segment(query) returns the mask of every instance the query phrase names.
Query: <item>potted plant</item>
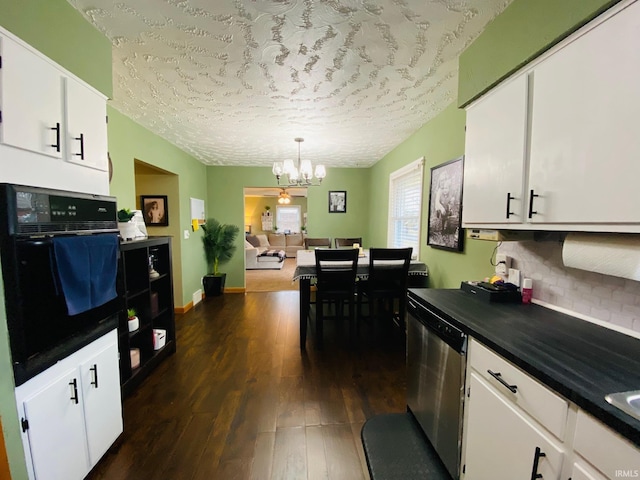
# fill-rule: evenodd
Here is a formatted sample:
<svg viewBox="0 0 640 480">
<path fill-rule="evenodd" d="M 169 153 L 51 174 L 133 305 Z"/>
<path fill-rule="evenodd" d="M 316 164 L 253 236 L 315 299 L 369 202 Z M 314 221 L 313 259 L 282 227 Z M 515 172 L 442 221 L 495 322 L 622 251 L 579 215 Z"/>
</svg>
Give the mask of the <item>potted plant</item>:
<svg viewBox="0 0 640 480">
<path fill-rule="evenodd" d="M 203 277 L 203 285 L 206 296 L 215 296 L 223 294 L 226 277 L 226 273 L 219 273 L 219 264 L 229 261 L 236 249 L 235 240 L 240 231 L 238 226 L 223 224 L 210 217 L 202 227 L 204 235 L 202 237 L 205 256 L 207 262 L 208 274 Z"/>
<path fill-rule="evenodd" d="M 128 332 L 132 332 L 138 329 L 139 327 L 139 320 L 137 316 L 136 315 L 137 313 L 135 308 L 129 308 L 128 310 L 127 308 L 128 322 Z"/>
<path fill-rule="evenodd" d="M 118 226 L 121 236 L 123 240 L 131 239 L 135 238 L 137 233 L 137 229 L 135 225 L 131 220 L 135 213 L 130 211 L 127 207 L 123 209 L 121 209 L 117 212 Z"/>
</svg>

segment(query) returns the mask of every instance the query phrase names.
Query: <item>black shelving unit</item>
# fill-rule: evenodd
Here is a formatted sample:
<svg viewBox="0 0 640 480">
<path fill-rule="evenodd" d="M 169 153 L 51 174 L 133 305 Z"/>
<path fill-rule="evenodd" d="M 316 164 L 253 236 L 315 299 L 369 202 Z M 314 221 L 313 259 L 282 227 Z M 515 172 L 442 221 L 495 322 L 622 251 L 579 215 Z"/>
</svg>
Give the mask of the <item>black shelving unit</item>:
<svg viewBox="0 0 640 480">
<path fill-rule="evenodd" d="M 150 237 L 146 239 L 120 242 L 119 286 L 124 303 L 119 320 L 118 333 L 120 360 L 120 375 L 123 396 L 129 395 L 149 374 L 162 360 L 176 351 L 174 307 L 171 262 L 171 237 Z M 131 308 L 135 308 L 139 321 L 139 329 L 129 333 L 127 311 Z M 166 331 L 165 344 L 162 348 L 154 349 L 154 328 Z M 132 369 L 130 351 L 134 347 L 140 349 L 140 365 Z M 158 276 L 150 278 L 150 258 Z"/>
</svg>

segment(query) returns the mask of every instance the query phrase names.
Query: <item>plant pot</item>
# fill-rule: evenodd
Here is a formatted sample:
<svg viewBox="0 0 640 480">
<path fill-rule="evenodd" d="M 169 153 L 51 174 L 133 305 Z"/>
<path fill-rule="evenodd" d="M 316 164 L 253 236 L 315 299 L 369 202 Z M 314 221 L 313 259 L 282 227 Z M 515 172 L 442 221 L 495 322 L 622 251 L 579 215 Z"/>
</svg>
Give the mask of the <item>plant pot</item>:
<svg viewBox="0 0 640 480">
<path fill-rule="evenodd" d="M 120 236 L 125 240 L 131 240 L 137 237 L 138 231 L 136 224 L 131 221 L 127 222 L 118 222 L 118 228 L 120 232 Z"/>
<path fill-rule="evenodd" d="M 221 273 L 217 275 L 209 274 L 205 275 L 202 280 L 205 294 L 206 297 L 217 296 L 221 296 L 224 292 L 224 287 L 226 279 L 226 273 Z"/>
<path fill-rule="evenodd" d="M 128 332 L 132 332 L 138 329 L 139 327 L 139 317 L 135 316 L 133 317 L 128 318 Z"/>
</svg>

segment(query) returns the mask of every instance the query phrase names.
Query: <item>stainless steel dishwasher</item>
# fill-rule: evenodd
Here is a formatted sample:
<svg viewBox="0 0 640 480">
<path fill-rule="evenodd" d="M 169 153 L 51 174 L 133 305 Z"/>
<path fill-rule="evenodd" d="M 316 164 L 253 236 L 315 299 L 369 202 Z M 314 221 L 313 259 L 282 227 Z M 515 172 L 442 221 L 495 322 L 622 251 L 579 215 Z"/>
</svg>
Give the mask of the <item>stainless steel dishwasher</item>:
<svg viewBox="0 0 640 480">
<path fill-rule="evenodd" d="M 454 479 L 459 479 L 462 423 L 466 361 L 467 335 L 442 316 L 420 302 L 419 298 L 409 292 L 407 304 L 408 321 L 407 326 L 407 405 L 433 446 L 448 471 Z"/>
</svg>

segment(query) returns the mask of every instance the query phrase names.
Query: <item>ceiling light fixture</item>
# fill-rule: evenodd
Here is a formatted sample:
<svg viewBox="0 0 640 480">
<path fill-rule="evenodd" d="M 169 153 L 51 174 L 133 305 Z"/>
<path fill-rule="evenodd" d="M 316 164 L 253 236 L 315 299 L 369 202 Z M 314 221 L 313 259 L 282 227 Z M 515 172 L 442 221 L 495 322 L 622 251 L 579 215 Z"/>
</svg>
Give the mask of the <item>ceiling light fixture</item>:
<svg viewBox="0 0 640 480">
<path fill-rule="evenodd" d="M 290 204 L 291 200 L 291 196 L 287 193 L 285 189 L 283 188 L 279 195 L 278 199 L 278 203 L 281 204 L 286 204 L 284 205 Z"/>
<path fill-rule="evenodd" d="M 326 170 L 324 165 L 317 165 L 314 170 L 310 160 L 301 161 L 300 154 L 300 145 L 305 139 L 298 137 L 293 140 L 298 143 L 298 159 L 297 168 L 294 164 L 293 160 L 286 160 L 283 162 L 274 162 L 272 170 L 277 179 L 278 185 L 280 185 L 280 177 L 286 174 L 289 187 L 306 186 L 319 186 L 322 181 L 326 176 Z M 319 180 L 317 184 L 312 183 L 314 176 Z"/>
</svg>

